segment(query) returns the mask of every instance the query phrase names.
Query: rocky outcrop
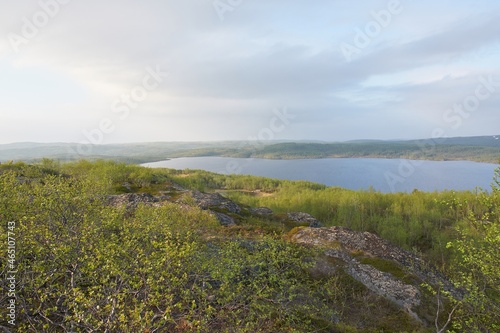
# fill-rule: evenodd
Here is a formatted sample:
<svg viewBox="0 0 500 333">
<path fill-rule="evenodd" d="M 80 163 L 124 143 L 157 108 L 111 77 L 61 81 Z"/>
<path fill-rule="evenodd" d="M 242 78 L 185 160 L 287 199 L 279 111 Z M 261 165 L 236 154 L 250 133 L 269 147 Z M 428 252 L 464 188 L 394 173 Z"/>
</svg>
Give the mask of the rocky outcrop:
<svg viewBox="0 0 500 333">
<path fill-rule="evenodd" d="M 154 206 L 159 206 L 166 201 L 173 202 L 179 204 L 185 204 L 186 197 L 192 199 L 195 205 L 204 210 L 208 211 L 218 219 L 222 226 L 231 226 L 236 225 L 236 221 L 248 213 L 258 216 L 268 218 L 272 221 L 279 221 L 299 226 L 307 226 L 317 228 L 322 226 L 321 222 L 309 214 L 301 212 L 295 212 L 289 213 L 285 216 L 277 215 L 270 209 L 266 207 L 250 208 L 243 209 L 233 201 L 225 197 L 218 193 L 206 193 L 196 190 L 190 191 L 174 183 L 169 183 L 167 189 L 161 192 L 161 196 L 154 196 L 148 193 L 131 193 L 108 196 L 108 204 L 118 206 L 124 206 L 131 212 L 136 209 L 139 204 L 144 204 Z"/>
<path fill-rule="evenodd" d="M 252 208 L 250 209 L 250 213 L 255 215 L 262 216 L 271 216 L 275 213 L 272 210 L 266 207 L 260 207 L 256 208 Z"/>
<path fill-rule="evenodd" d="M 231 200 L 224 197 L 218 193 L 205 193 L 195 190 L 195 191 L 188 192 L 198 207 L 204 210 L 207 210 L 218 219 L 221 225 L 226 226 L 232 226 L 236 225 L 236 221 L 233 217 L 227 214 L 240 214 L 242 211 L 241 207 L 235 203 Z"/>
<path fill-rule="evenodd" d="M 236 225 L 236 223 L 235 219 L 230 216 L 226 214 L 211 211 L 211 214 L 215 216 L 219 221 L 220 224 L 224 226 L 232 226 Z"/>
<path fill-rule="evenodd" d="M 139 204 L 158 205 L 162 201 L 166 200 L 166 198 L 162 198 L 156 197 L 148 193 L 126 193 L 128 194 L 112 195 L 108 195 L 108 204 L 116 206 L 124 206 L 128 209 L 135 209 Z"/>
<path fill-rule="evenodd" d="M 347 228 L 335 226 L 330 228 L 310 229 L 305 228 L 297 232 L 293 237 L 295 242 L 302 244 L 315 245 L 327 245 L 332 243 L 340 243 L 343 249 L 350 252 L 360 252 L 370 256 L 394 261 L 409 271 L 420 279 L 436 285 L 441 283 L 446 290 L 452 292 L 455 296 L 460 297 L 460 292 L 454 289 L 450 282 L 441 274 L 428 265 L 423 259 L 416 255 L 391 244 L 387 241 L 376 235 L 368 232 L 357 232 Z"/>
<path fill-rule="evenodd" d="M 242 211 L 241 207 L 232 201 L 224 197 L 218 193 L 205 193 L 198 191 L 192 191 L 191 195 L 199 208 L 206 210 L 212 210 L 225 212 L 230 213 L 238 214 Z"/>
<path fill-rule="evenodd" d="M 234 218 L 225 213 L 232 213 L 237 214 L 241 212 L 241 208 L 237 204 L 230 200 L 225 198 L 218 194 L 211 194 L 194 191 L 193 192 L 185 191 L 180 187 L 174 189 L 180 192 L 190 193 L 198 207 L 202 209 L 207 210 L 218 219 L 221 225 L 228 226 L 232 226 L 236 224 L 236 222 Z M 112 195 L 108 196 L 108 204 L 116 206 L 125 206 L 129 212 L 133 212 L 137 208 L 139 204 L 144 204 L 152 206 L 159 206 L 166 201 L 173 201 L 172 198 L 166 195 L 158 196 L 154 196 L 148 193 L 126 193 L 128 194 Z M 175 202 L 180 203 L 179 201 L 174 201 Z"/>
<path fill-rule="evenodd" d="M 345 250 L 354 251 L 361 251 L 377 257 L 396 260 L 396 261 L 406 263 L 418 259 L 416 256 L 393 245 L 376 235 L 368 232 L 357 232 L 345 227 L 334 226 L 329 228 L 312 229 L 304 228 L 300 229 L 293 237 L 296 242 L 301 244 L 316 245 L 326 245 L 334 243 L 340 243 Z"/>
<path fill-rule="evenodd" d="M 301 212 L 292 212 L 287 214 L 288 219 L 293 222 L 298 224 L 301 225 L 305 224 L 312 228 L 317 228 L 322 227 L 322 223 L 312 216 L 310 214 Z"/>
<path fill-rule="evenodd" d="M 431 284 L 441 284 L 449 291 L 459 296 L 459 294 L 444 276 L 425 263 L 423 259 L 390 243 L 376 235 L 368 232 L 358 232 L 342 227 L 320 228 L 311 228 L 303 227 L 293 231 L 290 235 L 291 241 L 300 244 L 322 248 L 326 256 L 336 259 L 343 263 L 345 271 L 355 279 L 362 283 L 369 289 L 393 302 L 407 311 L 410 315 L 419 320 L 414 308 L 420 304 L 421 296 L 419 289 L 420 283 L 424 281 Z M 413 277 L 410 282 L 406 281 L 399 276 L 395 276 L 393 272 L 386 272 L 373 263 L 389 263 L 396 268 L 398 272 L 407 272 L 403 274 Z"/>
<path fill-rule="evenodd" d="M 346 272 L 355 279 L 360 282 L 373 292 L 388 299 L 404 309 L 415 319 L 420 320 L 413 309 L 420 304 L 420 292 L 417 287 L 403 282 L 389 273 L 380 270 L 368 264 L 363 264 L 346 252 L 341 250 L 328 250 L 324 253 L 329 257 L 339 259 L 346 264 Z"/>
</svg>

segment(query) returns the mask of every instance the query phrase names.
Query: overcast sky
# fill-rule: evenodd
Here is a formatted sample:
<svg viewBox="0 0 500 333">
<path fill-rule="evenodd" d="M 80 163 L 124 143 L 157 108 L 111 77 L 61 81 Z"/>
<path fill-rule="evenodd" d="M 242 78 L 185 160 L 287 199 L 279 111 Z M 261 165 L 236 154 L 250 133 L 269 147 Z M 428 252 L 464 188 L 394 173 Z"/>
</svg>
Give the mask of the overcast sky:
<svg viewBox="0 0 500 333">
<path fill-rule="evenodd" d="M 47 142 L 86 142 L 99 143 L 173 141 L 275 139 L 339 141 L 357 139 L 402 139 L 500 134 L 500 0 L 394 0 L 390 1 L 304 0 L 84 0 L 0 0 L 0 143 L 24 141 Z"/>
</svg>

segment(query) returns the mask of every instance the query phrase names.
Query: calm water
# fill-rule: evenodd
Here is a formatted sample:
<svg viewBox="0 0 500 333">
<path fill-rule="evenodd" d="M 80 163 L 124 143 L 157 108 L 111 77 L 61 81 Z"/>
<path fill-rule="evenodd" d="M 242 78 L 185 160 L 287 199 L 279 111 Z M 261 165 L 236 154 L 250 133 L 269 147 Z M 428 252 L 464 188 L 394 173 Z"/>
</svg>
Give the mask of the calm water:
<svg viewBox="0 0 500 333">
<path fill-rule="evenodd" d="M 389 159 L 360 159 L 362 158 L 279 160 L 212 157 L 195 157 L 193 158 L 180 158 L 157 162 L 144 164 L 149 167 L 162 167 L 176 169 L 199 169 L 224 174 L 245 174 L 291 180 L 304 180 L 316 182 L 331 186 L 337 186 L 355 190 L 373 188 L 378 191 L 385 192 L 409 192 L 415 189 L 424 191 L 447 190 L 474 190 L 477 186 L 489 191 L 495 168 L 499 165 L 464 161 L 420 161 Z"/>
</svg>

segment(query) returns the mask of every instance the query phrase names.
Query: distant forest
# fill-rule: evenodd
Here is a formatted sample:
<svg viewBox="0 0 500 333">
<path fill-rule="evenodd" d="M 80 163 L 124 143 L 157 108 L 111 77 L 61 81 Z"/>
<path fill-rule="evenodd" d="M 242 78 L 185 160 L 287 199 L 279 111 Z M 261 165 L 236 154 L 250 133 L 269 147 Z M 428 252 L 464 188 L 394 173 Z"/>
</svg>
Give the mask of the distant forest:
<svg viewBox="0 0 500 333">
<path fill-rule="evenodd" d="M 317 158 L 373 158 L 443 160 L 465 160 L 490 163 L 498 163 L 500 156 L 500 136 L 463 137 L 401 141 L 383 141 L 371 140 L 329 143 L 307 142 L 251 141 L 195 142 L 143 143 L 102 145 L 58 143 L 49 144 L 23 143 L 0 145 L 0 162 L 12 161 L 36 161 L 46 157 L 60 160 L 97 159 L 109 159 L 117 161 L 132 163 L 142 163 L 182 157 L 220 156 L 229 157 L 282 159 Z"/>
<path fill-rule="evenodd" d="M 395 159 L 400 158 L 420 160 L 467 160 L 480 162 L 497 163 L 500 156 L 500 147 L 476 146 L 448 145 L 431 145 L 427 144 L 420 146 L 414 143 L 405 143 L 377 142 L 371 143 L 366 142 L 362 143 L 332 143 L 328 144 L 312 143 L 281 143 L 255 148 L 249 147 L 237 150 L 233 149 L 225 149 L 211 150 L 205 149 L 193 150 L 189 152 L 189 156 L 208 156 L 251 157 L 257 158 L 280 159 L 317 158 L 382 158 Z M 184 152 L 177 157 L 186 156 L 186 152 Z"/>
</svg>

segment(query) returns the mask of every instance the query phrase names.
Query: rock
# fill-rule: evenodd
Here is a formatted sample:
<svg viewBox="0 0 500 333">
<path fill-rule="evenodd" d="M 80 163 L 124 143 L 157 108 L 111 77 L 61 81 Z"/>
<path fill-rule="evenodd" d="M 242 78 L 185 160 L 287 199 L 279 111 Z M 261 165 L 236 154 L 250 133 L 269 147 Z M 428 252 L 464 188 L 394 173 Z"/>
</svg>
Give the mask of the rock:
<svg viewBox="0 0 500 333">
<path fill-rule="evenodd" d="M 368 232 L 357 232 L 348 228 L 335 226 L 330 228 L 323 228 L 313 229 L 305 228 L 296 233 L 293 237 L 294 241 L 301 244 L 318 245 L 328 246 L 333 243 L 341 244 L 342 248 L 351 252 L 362 252 L 371 256 L 394 261 L 410 271 L 420 279 L 435 285 L 442 284 L 446 290 L 452 293 L 452 295 L 459 298 L 463 296 L 461 291 L 455 289 L 445 276 L 428 265 L 423 259 L 416 255 L 391 244 L 387 241 L 376 235 Z"/>
<path fill-rule="evenodd" d="M 314 229 L 302 228 L 294 237 L 298 243 L 308 244 L 312 243 L 316 245 L 320 243 L 330 243 L 334 242 L 341 243 L 343 247 L 351 251 L 362 251 L 373 255 L 374 256 L 390 259 L 401 260 L 408 256 L 413 256 L 412 254 L 393 245 L 374 234 L 367 232 L 357 232 L 345 227 L 334 226 L 329 228 Z"/>
<path fill-rule="evenodd" d="M 347 264 L 347 273 L 360 282 L 373 292 L 386 298 L 403 308 L 415 318 L 418 319 L 411 309 L 420 304 L 420 292 L 415 286 L 407 284 L 399 280 L 390 274 L 379 270 L 368 264 L 362 264 L 345 252 L 337 250 L 327 250 L 325 253 L 327 256 L 342 260 Z"/>
<path fill-rule="evenodd" d="M 211 211 L 211 212 L 219 221 L 221 225 L 226 226 L 232 226 L 236 225 L 236 223 L 234 219 L 228 215 L 221 213 Z"/>
<path fill-rule="evenodd" d="M 221 210 L 225 212 L 233 213 L 238 214 L 241 212 L 241 208 L 235 203 L 229 199 L 225 198 L 218 193 L 211 194 L 209 193 L 203 193 L 199 191 L 192 191 L 191 194 L 192 197 L 198 206 L 199 207 L 205 210 L 209 209 L 214 210 Z"/>
<path fill-rule="evenodd" d="M 143 203 L 151 205 L 156 204 L 160 202 L 159 198 L 155 197 L 148 193 L 128 193 L 126 194 L 116 195 L 112 195 L 108 196 L 108 204 L 116 206 L 125 206 L 128 208 L 135 208 L 141 203 Z"/>
<path fill-rule="evenodd" d="M 266 207 L 259 207 L 257 208 L 251 208 L 250 211 L 251 214 L 262 216 L 270 216 L 274 214 L 272 210 Z"/>
<path fill-rule="evenodd" d="M 417 320 L 422 321 L 415 312 L 416 307 L 420 304 L 421 294 L 419 290 L 420 282 L 424 281 L 435 285 L 440 284 L 453 294 L 460 297 L 460 292 L 454 289 L 446 277 L 427 265 L 425 261 L 416 255 L 391 244 L 377 235 L 367 232 L 357 232 L 344 227 L 316 228 L 303 227 L 292 232 L 289 239 L 295 243 L 323 248 L 326 256 L 340 260 L 346 272 L 355 279 L 362 283 L 369 289 L 377 294 L 386 298 L 399 306 Z M 390 262 L 395 268 L 408 274 L 412 277 L 409 282 L 405 282 L 388 272 L 382 271 L 370 263 L 383 262 Z"/>
<path fill-rule="evenodd" d="M 331 277 L 337 274 L 338 270 L 338 267 L 333 266 L 331 261 L 326 258 L 319 257 L 314 264 L 309 270 L 311 274 L 312 277 L 318 278 L 327 277 Z"/>
<path fill-rule="evenodd" d="M 318 228 L 322 227 L 322 223 L 312 216 L 310 214 L 301 212 L 292 212 L 287 214 L 289 220 L 298 224 L 308 224 L 309 227 L 314 228 Z"/>
</svg>

